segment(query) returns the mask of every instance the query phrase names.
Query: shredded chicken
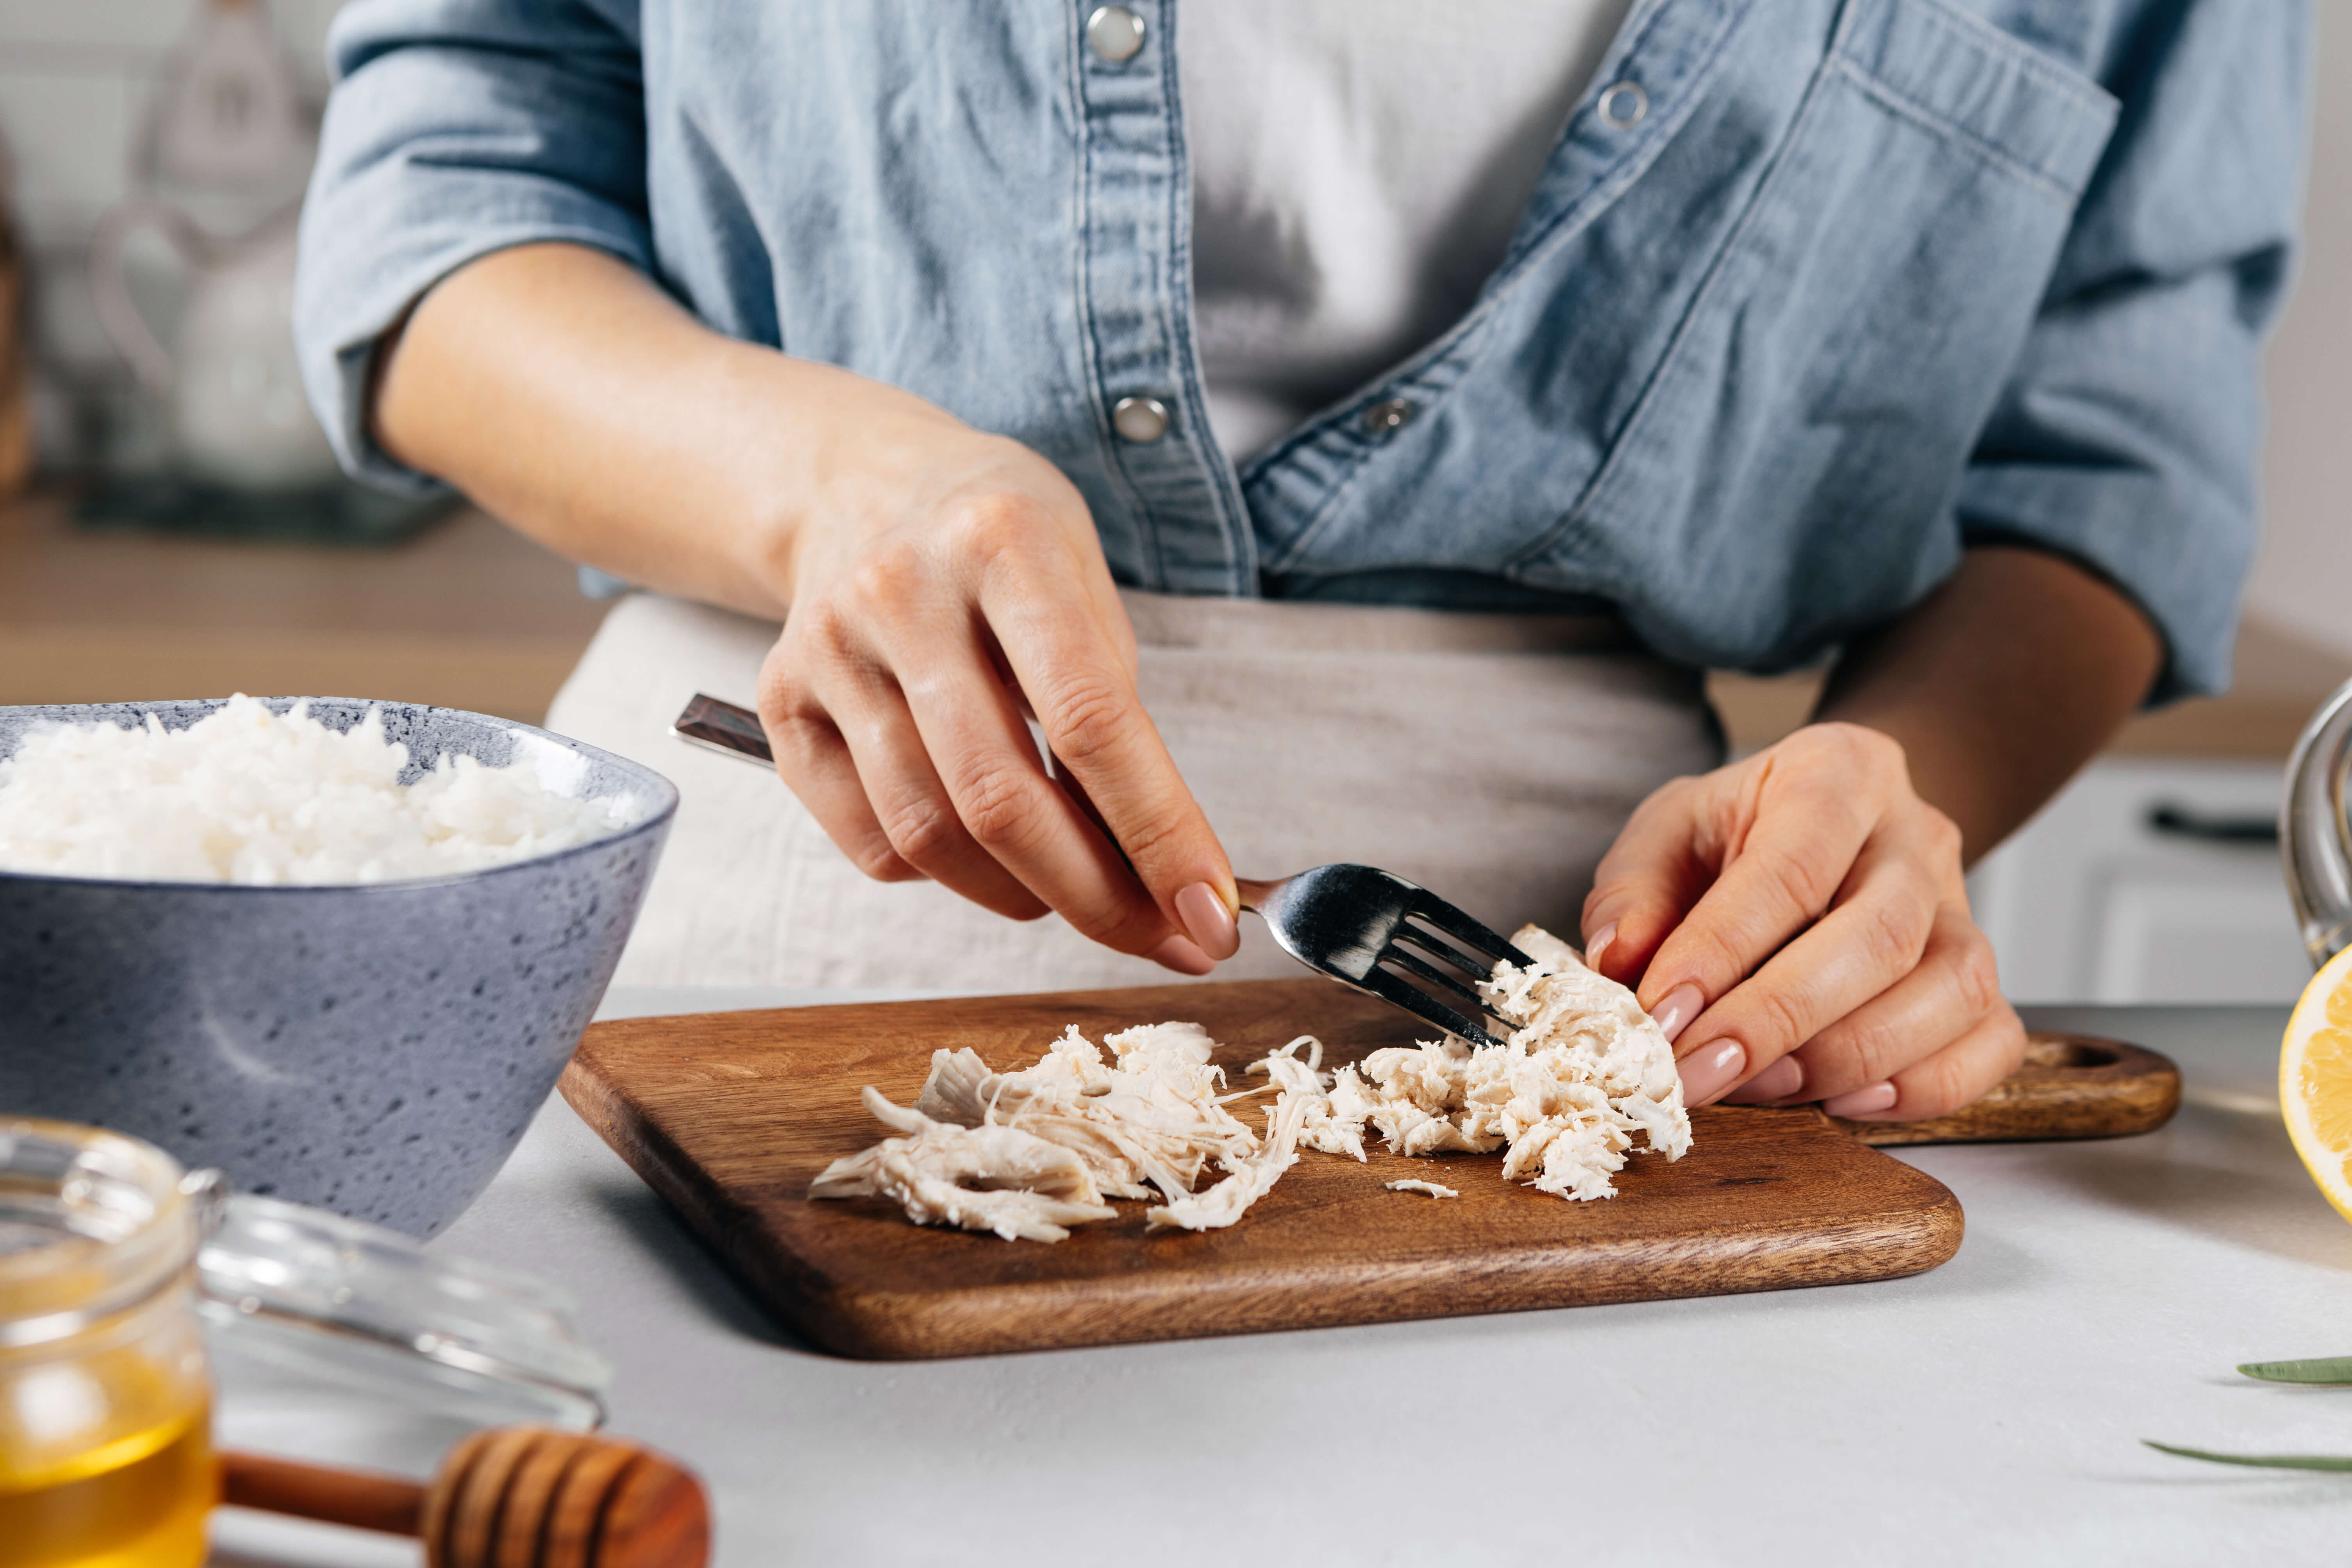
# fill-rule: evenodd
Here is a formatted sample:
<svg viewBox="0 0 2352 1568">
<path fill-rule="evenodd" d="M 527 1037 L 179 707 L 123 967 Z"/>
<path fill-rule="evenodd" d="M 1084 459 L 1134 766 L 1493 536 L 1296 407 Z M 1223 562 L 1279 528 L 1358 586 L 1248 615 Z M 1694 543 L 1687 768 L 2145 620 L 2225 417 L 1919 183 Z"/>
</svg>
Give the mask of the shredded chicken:
<svg viewBox="0 0 2352 1568">
<path fill-rule="evenodd" d="M 1609 1197 L 1637 1132 L 1649 1149 L 1679 1160 L 1691 1137 L 1670 1044 L 1629 990 L 1587 968 L 1572 948 L 1538 928 L 1528 925 L 1512 941 L 1536 961 L 1524 967 L 1498 963 L 1482 993 L 1515 1030 L 1504 1045 L 1475 1049 L 1455 1038 L 1374 1051 L 1358 1067 L 1343 1066 L 1327 1078 L 1283 1050 L 1260 1064 L 1277 1083 L 1310 1100 L 1302 1141 L 1307 1147 L 1364 1159 L 1363 1129 L 1372 1128 L 1393 1152 L 1408 1155 L 1504 1151 L 1503 1174 L 1547 1192 L 1583 1201 Z"/>
<path fill-rule="evenodd" d="M 1415 1179 L 1391 1180 L 1383 1184 L 1391 1191 L 1420 1193 L 1437 1199 L 1458 1198 L 1460 1194 L 1457 1190 L 1432 1182 Z"/>
<path fill-rule="evenodd" d="M 1210 1064 L 1217 1045 L 1196 1023 L 1142 1026 L 1104 1037 L 1111 1059 L 1072 1026 L 1030 1069 L 996 1074 L 971 1049 L 934 1052 L 930 1074 L 911 1110 L 901 1110 L 870 1087 L 864 1093 L 868 1110 L 904 1135 L 835 1163 L 812 1185 L 812 1197 L 883 1196 L 898 1203 L 917 1223 L 944 1224 L 1034 1239 L 1062 1240 L 1067 1225 L 1116 1216 L 1104 1198 L 1160 1198 L 1163 1205 L 1147 1211 L 1148 1225 L 1199 1230 L 1232 1225 L 1296 1162 L 1295 1144 L 1308 1107 L 1287 1090 L 1269 1109 L 1265 1140 L 1227 1110 L 1222 1070 Z M 1064 1207 L 1034 1214 L 1005 1203 L 1013 1188 L 1040 1193 Z M 1225 1174 L 1201 1192 L 1193 1190 L 1212 1166 Z"/>
<path fill-rule="evenodd" d="M 1691 1137 L 1670 1044 L 1629 991 L 1587 968 L 1569 945 L 1530 925 L 1512 940 L 1536 961 L 1524 967 L 1498 964 L 1482 991 L 1514 1030 L 1505 1045 L 1475 1049 L 1456 1038 L 1380 1050 L 1326 1074 L 1319 1040 L 1303 1035 L 1251 1066 L 1266 1089 L 1227 1094 L 1212 1038 L 1198 1024 L 1170 1022 L 1106 1035 L 1109 1056 L 1072 1026 L 1031 1068 L 999 1074 L 971 1050 L 939 1051 L 912 1109 L 902 1109 L 868 1086 L 863 1103 L 898 1135 L 828 1166 L 811 1186 L 813 1198 L 881 1197 L 898 1204 L 913 1221 L 992 1232 L 1007 1239 L 1064 1240 L 1070 1226 L 1117 1217 L 1108 1199 L 1159 1199 L 1146 1215 L 1148 1228 L 1213 1229 L 1234 1224 L 1307 1149 L 1365 1161 L 1367 1128 L 1402 1155 L 1502 1152 L 1505 1178 L 1580 1201 L 1608 1197 L 1638 1133 L 1648 1150 L 1679 1160 Z M 1229 1102 L 1273 1090 L 1262 1136 L 1233 1115 Z M 1388 1181 L 1387 1188 L 1450 1199 L 1459 1193 L 1431 1181 Z"/>
<path fill-rule="evenodd" d="M 970 1128 L 936 1121 L 919 1112 L 898 1108 L 869 1085 L 861 1093 L 868 1111 L 902 1133 L 853 1156 L 835 1161 L 814 1180 L 810 1194 L 819 1199 L 879 1195 L 898 1203 L 916 1223 L 935 1223 L 992 1232 L 1006 1239 L 1062 1240 L 1069 1225 L 1115 1217 L 1116 1211 L 1105 1205 L 1083 1161 L 1070 1151 L 1009 1125 Z"/>
<path fill-rule="evenodd" d="M 1308 1103 L 1305 1096 L 1284 1092 L 1269 1114 L 1269 1138 L 1264 1149 L 1228 1166 L 1232 1173 L 1202 1193 L 1174 1198 L 1166 1205 L 1147 1211 L 1149 1227 L 1175 1226 L 1196 1231 L 1230 1226 L 1253 1204 L 1268 1193 L 1283 1173 L 1298 1161 L 1296 1147 Z"/>
<path fill-rule="evenodd" d="M 1195 1023 L 1162 1023 L 1108 1035 L 1112 1062 L 1074 1026 L 1028 1070 L 993 1074 L 973 1051 L 934 1052 L 931 1074 L 914 1104 L 924 1115 L 966 1126 L 1009 1124 L 1070 1150 L 1085 1162 L 1103 1194 L 1122 1199 L 1188 1194 L 1212 1159 L 1227 1168 L 1257 1147 L 1254 1133 L 1222 1107 L 1223 1072 L 1209 1065 L 1216 1043 Z"/>
</svg>

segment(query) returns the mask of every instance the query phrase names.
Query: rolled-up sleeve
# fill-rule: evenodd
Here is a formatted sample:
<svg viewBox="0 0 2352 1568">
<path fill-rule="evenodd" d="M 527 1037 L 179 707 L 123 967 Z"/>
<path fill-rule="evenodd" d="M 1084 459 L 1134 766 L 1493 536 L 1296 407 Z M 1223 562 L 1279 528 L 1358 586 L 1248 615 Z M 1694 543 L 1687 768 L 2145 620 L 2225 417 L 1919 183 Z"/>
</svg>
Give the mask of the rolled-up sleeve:
<svg viewBox="0 0 2352 1568">
<path fill-rule="evenodd" d="M 643 89 L 635 0 L 354 0 L 339 14 L 328 41 L 335 82 L 302 222 L 294 323 L 308 395 L 348 472 L 393 489 L 425 491 L 436 481 L 388 458 L 367 436 L 364 402 L 380 338 L 437 280 L 480 256 L 524 242 L 569 241 L 602 248 L 649 271 L 652 248 L 646 212 Z"/>
<path fill-rule="evenodd" d="M 2186 0 L 2147 7 L 2137 37 L 2126 38 L 2108 84 L 2124 101 L 2117 131 L 2080 209 L 2039 317 L 1963 479 L 1957 505 L 1969 542 L 2024 541 L 2075 558 L 2132 595 L 2163 635 L 2168 655 L 2152 702 L 2227 688 L 2241 591 L 2256 540 L 2255 473 L 2260 436 L 2260 343 L 2284 292 L 2301 192 L 2309 21 L 2302 0 Z"/>
</svg>

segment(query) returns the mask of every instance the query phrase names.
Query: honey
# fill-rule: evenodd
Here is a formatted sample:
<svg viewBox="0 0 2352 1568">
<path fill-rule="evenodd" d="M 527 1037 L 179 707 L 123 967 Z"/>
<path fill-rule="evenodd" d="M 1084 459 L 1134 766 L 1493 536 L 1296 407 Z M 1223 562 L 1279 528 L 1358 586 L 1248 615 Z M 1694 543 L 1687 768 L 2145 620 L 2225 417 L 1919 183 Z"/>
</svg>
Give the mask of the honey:
<svg viewBox="0 0 2352 1568">
<path fill-rule="evenodd" d="M 197 1568 L 206 1555 L 206 1518 L 217 1497 L 216 1473 L 209 1441 L 209 1410 L 201 1407 L 187 1415 L 110 1444 L 57 1470 L 37 1476 L 0 1478 L 0 1568 Z"/>
<path fill-rule="evenodd" d="M 0 1568 L 201 1568 L 206 1555 L 206 1521 L 218 1489 L 210 1436 L 211 1386 L 191 1267 L 203 1222 L 175 1165 L 158 1150 L 113 1134 L 52 1122 L 0 1120 Z"/>
</svg>

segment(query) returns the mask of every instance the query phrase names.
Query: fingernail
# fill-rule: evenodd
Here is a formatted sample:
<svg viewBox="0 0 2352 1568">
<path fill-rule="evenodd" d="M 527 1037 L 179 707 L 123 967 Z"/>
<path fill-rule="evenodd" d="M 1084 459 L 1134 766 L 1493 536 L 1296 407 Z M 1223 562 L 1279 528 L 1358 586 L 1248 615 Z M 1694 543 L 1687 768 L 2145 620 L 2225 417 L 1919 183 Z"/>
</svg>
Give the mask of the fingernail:
<svg viewBox="0 0 2352 1568">
<path fill-rule="evenodd" d="M 1803 1069 L 1796 1058 L 1784 1056 L 1723 1097 L 1723 1102 L 1728 1104 L 1757 1104 L 1786 1100 L 1797 1095 L 1803 1088 Z"/>
<path fill-rule="evenodd" d="M 1604 953 L 1616 934 L 1617 923 L 1612 921 L 1595 932 L 1589 940 L 1584 961 L 1587 967 L 1596 972 L 1600 970 Z"/>
<path fill-rule="evenodd" d="M 1702 1009 L 1703 994 L 1696 985 L 1686 983 L 1669 994 L 1654 1012 L 1654 1016 L 1669 1042 L 1673 1042 Z"/>
<path fill-rule="evenodd" d="M 1214 970 L 1214 962 L 1187 936 L 1172 935 L 1144 956 L 1177 973 L 1203 976 Z"/>
<path fill-rule="evenodd" d="M 1891 1082 L 1882 1082 L 1847 1092 L 1822 1101 L 1821 1108 L 1830 1115 L 1840 1117 L 1854 1117 L 1877 1113 L 1893 1108 L 1898 1098 L 1898 1091 Z"/>
<path fill-rule="evenodd" d="M 1701 1048 L 1677 1063 L 1682 1080 L 1685 1105 L 1695 1107 L 1707 1103 L 1738 1078 L 1745 1067 L 1747 1052 L 1738 1041 L 1727 1041 Z"/>
<path fill-rule="evenodd" d="M 1181 921 L 1198 949 L 1212 959 L 1220 960 L 1232 957 L 1239 947 L 1238 930 L 1233 914 L 1213 888 L 1204 882 L 1189 885 L 1176 894 L 1173 902 Z"/>
</svg>

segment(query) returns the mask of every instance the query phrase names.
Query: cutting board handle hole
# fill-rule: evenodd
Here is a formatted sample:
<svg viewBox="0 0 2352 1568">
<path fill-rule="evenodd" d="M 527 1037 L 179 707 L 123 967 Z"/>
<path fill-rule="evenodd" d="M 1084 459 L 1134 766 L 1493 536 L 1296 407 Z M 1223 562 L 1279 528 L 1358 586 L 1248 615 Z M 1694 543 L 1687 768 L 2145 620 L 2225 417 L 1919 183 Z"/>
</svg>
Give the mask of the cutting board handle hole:
<svg viewBox="0 0 2352 1568">
<path fill-rule="evenodd" d="M 2088 1069 L 2113 1066 L 2121 1059 L 2120 1053 L 2112 1047 L 2082 1040 L 2063 1038 L 2039 1038 L 2031 1042 L 2025 1058 L 2028 1064 L 2038 1068 L 2067 1069 Z"/>
</svg>

